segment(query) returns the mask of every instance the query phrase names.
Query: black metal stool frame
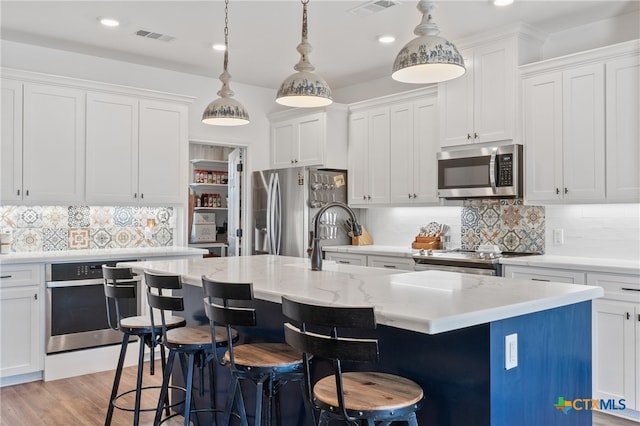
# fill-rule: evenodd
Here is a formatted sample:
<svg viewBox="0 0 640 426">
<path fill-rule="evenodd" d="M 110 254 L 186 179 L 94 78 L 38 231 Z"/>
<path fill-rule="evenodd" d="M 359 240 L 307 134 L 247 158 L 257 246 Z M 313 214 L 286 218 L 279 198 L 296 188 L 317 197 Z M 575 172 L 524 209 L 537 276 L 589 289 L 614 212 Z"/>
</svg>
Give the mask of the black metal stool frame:
<svg viewBox="0 0 640 426">
<path fill-rule="evenodd" d="M 110 328 L 123 333 L 123 338 L 105 422 L 105 426 L 110 426 L 115 408 L 134 413 L 133 425 L 138 426 L 140 412 L 155 411 L 157 407 L 149 408 L 141 408 L 141 395 L 144 390 L 160 388 L 157 386 L 142 386 L 145 346 L 150 348 L 150 374 L 154 375 L 155 371 L 154 362 L 155 347 L 160 345 L 162 371 L 166 366 L 166 359 L 165 352 L 160 339 L 161 335 L 156 336 L 152 324 L 147 327 L 128 327 L 122 324 L 122 320 L 127 320 L 121 316 L 120 300 L 125 299 L 136 299 L 137 287 L 137 281 L 132 281 L 133 275 L 131 269 L 104 265 L 102 266 L 107 317 Z M 139 348 L 136 388 L 118 394 L 119 386 L 127 350 L 129 342 L 132 336 L 136 336 L 140 339 Z M 118 404 L 118 399 L 135 391 L 135 400 L 133 409 Z M 112 318 L 112 307 L 114 308 L 116 319 Z M 160 328 L 156 328 L 155 332 L 160 333 Z M 184 325 L 185 321 L 174 326 Z M 171 406 L 167 405 L 167 413 Z"/>
</svg>

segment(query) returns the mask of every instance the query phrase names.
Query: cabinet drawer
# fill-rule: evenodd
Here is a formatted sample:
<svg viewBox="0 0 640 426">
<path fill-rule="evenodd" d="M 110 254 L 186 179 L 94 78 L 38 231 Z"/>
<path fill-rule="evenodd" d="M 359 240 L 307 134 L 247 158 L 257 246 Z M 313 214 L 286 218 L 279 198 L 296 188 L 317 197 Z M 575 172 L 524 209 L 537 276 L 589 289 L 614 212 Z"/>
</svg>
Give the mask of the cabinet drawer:
<svg viewBox="0 0 640 426">
<path fill-rule="evenodd" d="M 368 256 L 367 266 L 391 269 L 406 270 L 414 271 L 414 263 L 413 259 L 409 258 L 394 257 L 384 256 Z"/>
<path fill-rule="evenodd" d="M 608 274 L 602 273 L 587 273 L 587 284 L 603 287 L 605 293 L 604 298 L 618 300 L 640 303 L 640 276 L 636 275 Z"/>
<path fill-rule="evenodd" d="M 538 281 L 545 281 L 566 283 L 581 284 L 585 284 L 585 274 L 582 272 L 544 268 L 514 266 L 506 265 L 505 268 L 504 276 L 509 278 L 524 279 Z"/>
<path fill-rule="evenodd" d="M 0 287 L 13 287 L 29 285 L 40 285 L 43 281 L 43 265 L 36 264 L 38 265 L 0 265 Z"/>
<path fill-rule="evenodd" d="M 327 261 L 328 260 L 334 261 L 339 264 L 346 264 L 360 266 L 367 266 L 366 261 L 366 256 L 362 255 L 343 253 L 326 253 L 325 257 Z"/>
</svg>

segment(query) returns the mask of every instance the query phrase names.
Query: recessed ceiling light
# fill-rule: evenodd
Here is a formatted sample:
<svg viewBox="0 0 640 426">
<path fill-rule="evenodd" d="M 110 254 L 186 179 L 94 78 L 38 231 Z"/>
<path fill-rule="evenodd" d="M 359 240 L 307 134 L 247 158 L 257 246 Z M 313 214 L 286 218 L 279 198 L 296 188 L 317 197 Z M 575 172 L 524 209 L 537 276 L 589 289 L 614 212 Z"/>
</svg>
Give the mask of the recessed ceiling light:
<svg viewBox="0 0 640 426">
<path fill-rule="evenodd" d="M 390 35 L 382 35 L 378 37 L 378 42 L 382 43 L 383 44 L 390 44 L 394 42 L 396 40 L 394 36 Z"/>
<path fill-rule="evenodd" d="M 116 27 L 120 25 L 119 21 L 113 18 L 101 17 L 99 17 L 98 20 L 103 26 L 110 27 Z"/>
<path fill-rule="evenodd" d="M 510 5 L 515 1 L 513 0 L 493 0 L 493 4 L 497 6 L 505 6 Z"/>
<path fill-rule="evenodd" d="M 212 49 L 218 51 L 225 51 L 226 49 L 225 45 L 217 43 L 212 45 Z"/>
</svg>

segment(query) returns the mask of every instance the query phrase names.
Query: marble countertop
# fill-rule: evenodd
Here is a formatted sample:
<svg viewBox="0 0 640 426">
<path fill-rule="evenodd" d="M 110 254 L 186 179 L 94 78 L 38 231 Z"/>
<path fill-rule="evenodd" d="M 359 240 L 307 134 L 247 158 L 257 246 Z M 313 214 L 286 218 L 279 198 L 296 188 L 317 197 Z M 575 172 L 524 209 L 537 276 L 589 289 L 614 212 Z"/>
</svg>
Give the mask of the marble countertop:
<svg viewBox="0 0 640 426">
<path fill-rule="evenodd" d="M 322 271 L 310 271 L 309 259 L 283 256 L 262 255 L 236 257 L 155 261 L 123 263 L 137 270 L 181 275 L 185 284 L 201 286 L 201 275 L 221 281 L 240 282 L 253 282 L 254 296 L 259 299 L 280 303 L 283 295 L 293 296 L 309 302 L 341 305 L 374 306 L 378 323 L 427 334 L 436 334 L 585 301 L 603 296 L 603 288 L 592 286 L 542 282 L 435 271 L 409 272 L 339 264 L 329 261 L 324 262 Z"/>
<path fill-rule="evenodd" d="M 634 274 L 640 274 L 640 259 L 635 260 L 627 259 L 609 259 L 600 257 L 594 258 L 551 255 L 535 255 L 500 259 L 500 263 L 504 265 L 514 265 L 538 267 L 570 269 L 584 271 L 619 273 Z M 341 245 L 343 246 L 329 246 L 323 247 L 324 251 L 330 252 L 369 255 L 373 255 L 403 257 L 410 257 L 419 251 L 407 246 L 389 246 L 381 245 L 359 246 Z"/>
<path fill-rule="evenodd" d="M 138 259 L 154 257 L 189 256 L 201 256 L 209 252 L 204 249 L 171 246 L 171 247 L 126 248 L 116 249 L 97 249 L 58 251 L 36 252 L 30 252 L 12 253 L 0 255 L 0 264 L 49 263 L 92 261 L 131 259 Z"/>
</svg>

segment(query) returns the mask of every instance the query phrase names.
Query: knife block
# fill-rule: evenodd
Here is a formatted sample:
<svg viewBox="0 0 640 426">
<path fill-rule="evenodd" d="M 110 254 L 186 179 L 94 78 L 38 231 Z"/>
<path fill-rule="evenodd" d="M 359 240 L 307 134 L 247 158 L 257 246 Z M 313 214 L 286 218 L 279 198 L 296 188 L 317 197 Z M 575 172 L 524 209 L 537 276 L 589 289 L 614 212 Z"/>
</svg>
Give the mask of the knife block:
<svg viewBox="0 0 640 426">
<path fill-rule="evenodd" d="M 352 245 L 359 246 L 373 245 L 373 240 L 369 234 L 364 227 L 363 225 L 361 228 L 362 232 L 362 235 L 357 237 L 352 237 Z"/>
</svg>

